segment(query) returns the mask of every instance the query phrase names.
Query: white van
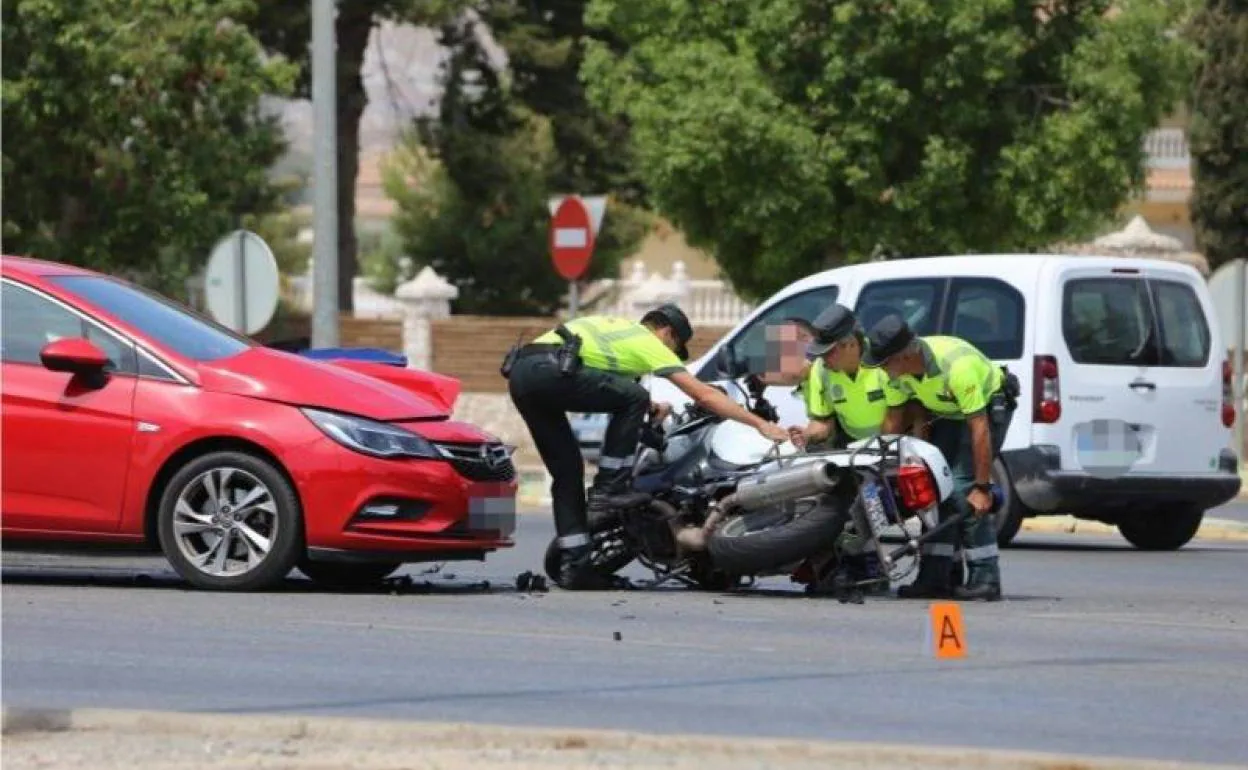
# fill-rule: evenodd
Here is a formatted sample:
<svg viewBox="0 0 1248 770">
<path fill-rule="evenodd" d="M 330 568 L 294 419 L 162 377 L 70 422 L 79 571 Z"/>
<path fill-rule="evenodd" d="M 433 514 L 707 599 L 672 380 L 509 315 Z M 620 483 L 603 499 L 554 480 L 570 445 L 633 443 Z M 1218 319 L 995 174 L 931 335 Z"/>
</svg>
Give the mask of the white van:
<svg viewBox="0 0 1248 770">
<path fill-rule="evenodd" d="M 794 316 L 811 319 L 834 301 L 852 308 L 866 329 L 888 314 L 901 314 L 918 335 L 951 335 L 964 339 L 1018 376 L 1023 391 L 994 473 L 1009 497 L 997 520 L 1000 543 L 1009 544 L 1026 516 L 1066 514 L 1116 525 L 1126 539 L 1140 549 L 1179 549 L 1195 535 L 1205 511 L 1236 497 L 1241 483 L 1232 438 L 1231 371 L 1206 283 L 1191 266 L 1151 259 L 1020 254 L 934 257 L 867 263 L 824 271 L 795 282 L 768 299 L 688 368 L 705 382 L 723 381 L 715 360 L 725 346 L 759 372 L 766 357 L 766 328 Z M 771 387 L 767 393 L 785 425 L 805 425 L 804 406 L 790 387 Z M 662 378 L 649 378 L 653 399 L 681 404 L 689 399 Z"/>
</svg>

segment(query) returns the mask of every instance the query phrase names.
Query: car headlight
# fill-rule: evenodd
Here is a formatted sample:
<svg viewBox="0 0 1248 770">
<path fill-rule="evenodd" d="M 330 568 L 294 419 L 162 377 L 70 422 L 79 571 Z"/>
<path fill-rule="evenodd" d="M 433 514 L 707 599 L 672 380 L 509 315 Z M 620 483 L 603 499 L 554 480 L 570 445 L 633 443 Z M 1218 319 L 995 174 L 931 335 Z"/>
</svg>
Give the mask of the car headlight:
<svg viewBox="0 0 1248 770">
<path fill-rule="evenodd" d="M 358 452 L 380 458 L 407 457 L 433 459 L 442 459 L 442 455 L 429 441 L 414 433 L 396 426 L 359 417 L 307 408 L 302 408 L 302 412 L 320 429 L 330 437 L 344 446 Z"/>
</svg>

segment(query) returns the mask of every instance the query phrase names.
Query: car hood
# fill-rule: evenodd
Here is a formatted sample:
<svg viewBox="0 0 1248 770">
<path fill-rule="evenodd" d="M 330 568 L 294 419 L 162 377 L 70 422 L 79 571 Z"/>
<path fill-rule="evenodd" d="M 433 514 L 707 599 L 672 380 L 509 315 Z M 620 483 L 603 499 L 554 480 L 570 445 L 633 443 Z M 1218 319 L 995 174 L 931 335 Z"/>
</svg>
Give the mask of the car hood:
<svg viewBox="0 0 1248 770">
<path fill-rule="evenodd" d="M 458 382 L 452 378 L 381 364 L 350 361 L 319 361 L 265 347 L 256 347 L 225 360 L 200 365 L 201 384 L 206 390 L 346 413 L 382 421 L 447 419 L 458 394 Z"/>
</svg>

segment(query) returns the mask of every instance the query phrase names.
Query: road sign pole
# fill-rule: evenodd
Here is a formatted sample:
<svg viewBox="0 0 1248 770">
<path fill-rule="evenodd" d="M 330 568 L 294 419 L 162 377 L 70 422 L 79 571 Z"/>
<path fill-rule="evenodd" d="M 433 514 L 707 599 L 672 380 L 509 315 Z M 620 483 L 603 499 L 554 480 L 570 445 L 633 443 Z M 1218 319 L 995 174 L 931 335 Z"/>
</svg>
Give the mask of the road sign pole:
<svg viewBox="0 0 1248 770">
<path fill-rule="evenodd" d="M 312 32 L 312 95 L 314 118 L 315 175 L 314 180 L 314 295 L 312 325 L 312 346 L 317 347 L 337 347 L 339 338 L 338 271 L 337 164 L 336 101 L 335 0 L 311 0 Z"/>
<path fill-rule="evenodd" d="M 246 307 L 247 303 L 246 278 L 246 239 L 245 232 L 240 228 L 237 239 L 237 273 L 238 277 L 236 295 L 235 318 L 236 330 L 245 334 L 247 327 Z"/>
<path fill-rule="evenodd" d="M 1236 456 L 1240 458 L 1242 466 L 1244 458 L 1242 457 L 1245 433 L 1244 426 L 1244 390 L 1243 386 L 1245 337 L 1246 309 L 1246 288 L 1245 259 L 1237 259 L 1235 266 L 1235 321 L 1234 326 L 1236 339 L 1233 363 L 1234 380 L 1232 390 L 1234 400 L 1235 420 L 1235 434 L 1236 445 L 1234 449 Z"/>
<path fill-rule="evenodd" d="M 570 318 L 576 318 L 578 313 L 579 299 L 579 288 L 578 281 L 572 280 L 570 283 L 569 297 L 570 311 Z"/>
</svg>

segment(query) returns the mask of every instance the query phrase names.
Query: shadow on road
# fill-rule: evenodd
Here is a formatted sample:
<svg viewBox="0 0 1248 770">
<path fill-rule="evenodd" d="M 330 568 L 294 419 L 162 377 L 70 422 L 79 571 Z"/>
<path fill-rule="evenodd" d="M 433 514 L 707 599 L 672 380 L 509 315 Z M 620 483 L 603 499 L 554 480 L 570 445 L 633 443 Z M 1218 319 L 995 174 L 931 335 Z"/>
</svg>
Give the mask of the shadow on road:
<svg viewBox="0 0 1248 770">
<path fill-rule="evenodd" d="M 15 585 L 89 587 L 158 590 L 173 590 L 208 593 L 213 592 L 195 588 L 175 574 L 168 572 L 155 574 L 141 571 L 125 571 L 81 570 L 7 567 L 0 571 L 0 584 Z M 366 589 L 336 590 L 323 587 L 306 578 L 290 577 L 271 590 L 249 593 L 262 595 L 275 594 L 370 595 L 374 596 L 403 594 L 422 595 L 488 595 L 517 593 L 514 585 L 493 583 L 489 581 L 463 582 L 416 574 L 401 576 L 387 580 L 385 585 Z"/>
</svg>

